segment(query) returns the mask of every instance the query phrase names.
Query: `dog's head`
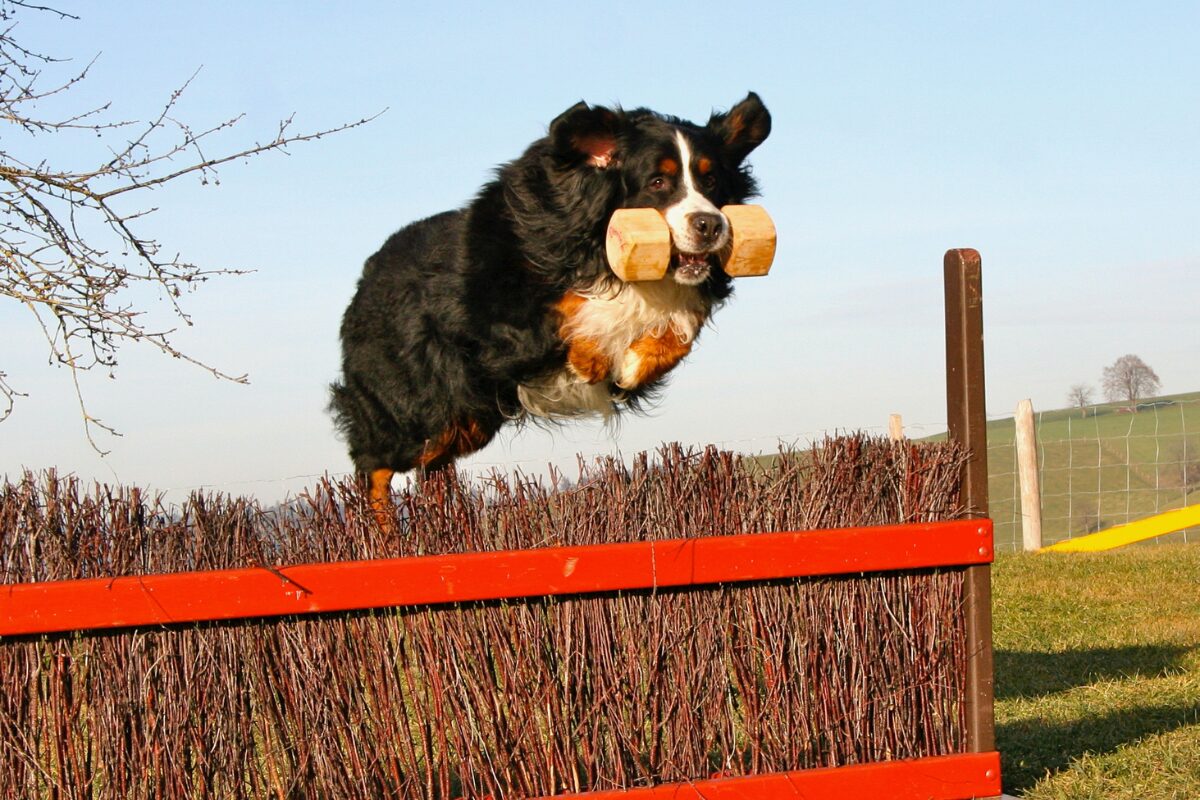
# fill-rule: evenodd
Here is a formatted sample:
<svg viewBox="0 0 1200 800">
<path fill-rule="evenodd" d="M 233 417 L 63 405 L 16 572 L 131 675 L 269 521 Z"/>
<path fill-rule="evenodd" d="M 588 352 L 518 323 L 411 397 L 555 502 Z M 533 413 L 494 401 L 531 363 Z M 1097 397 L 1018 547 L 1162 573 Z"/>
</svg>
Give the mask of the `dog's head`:
<svg viewBox="0 0 1200 800">
<path fill-rule="evenodd" d="M 671 229 L 674 247 L 669 276 L 683 285 L 700 285 L 719 271 L 719 255 L 730 243 L 730 224 L 720 210 L 726 204 L 741 203 L 754 194 L 756 188 L 744 159 L 770 135 L 771 116 L 758 96 L 752 93 L 726 113 L 714 113 L 704 126 L 642 109 L 627 112 L 579 103 L 560 115 L 550 126 L 549 142 L 563 168 L 575 174 L 591 173 L 589 184 L 594 187 L 602 176 L 607 192 L 605 214 L 619 208 L 657 208 Z"/>
</svg>

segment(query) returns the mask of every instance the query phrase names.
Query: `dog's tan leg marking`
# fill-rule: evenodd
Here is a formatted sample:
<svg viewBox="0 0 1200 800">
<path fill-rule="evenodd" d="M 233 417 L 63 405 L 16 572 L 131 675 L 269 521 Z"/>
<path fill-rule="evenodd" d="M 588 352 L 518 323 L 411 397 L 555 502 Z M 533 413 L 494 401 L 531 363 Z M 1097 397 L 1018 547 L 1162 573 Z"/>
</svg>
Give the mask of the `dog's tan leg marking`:
<svg viewBox="0 0 1200 800">
<path fill-rule="evenodd" d="M 554 309 L 561 315 L 562 319 L 559 330 L 564 339 L 568 333 L 574 317 L 588 300 L 586 298 L 574 292 L 569 291 L 554 305 Z"/>
<path fill-rule="evenodd" d="M 368 477 L 368 495 L 371 508 L 377 523 L 384 529 L 390 531 L 395 530 L 395 507 L 391 499 L 390 486 L 394 471 L 385 467 L 371 472 Z"/>
<path fill-rule="evenodd" d="M 693 341 L 684 342 L 673 329 L 669 328 L 660 336 L 646 335 L 634 341 L 626 352 L 623 360 L 619 386 L 625 389 L 633 389 L 660 378 L 681 361 L 691 351 Z"/>
<path fill-rule="evenodd" d="M 603 352 L 600 345 L 595 341 L 588 338 L 580 337 L 571 340 L 568 346 L 568 363 L 572 372 L 589 384 L 595 384 L 607 378 L 611 368 L 611 361 Z"/>
<path fill-rule="evenodd" d="M 435 439 L 428 441 L 416 460 L 414 467 L 435 469 L 447 465 L 456 458 L 478 450 L 488 443 L 492 437 L 473 419 L 468 418 L 451 426 Z"/>
<path fill-rule="evenodd" d="M 569 368 L 578 377 L 590 384 L 595 384 L 607 379 L 612 366 L 610 359 L 604 354 L 601 344 L 590 338 L 576 335 L 573 330 L 575 316 L 583 307 L 587 299 L 573 292 L 569 292 L 554 306 L 562 318 L 559 328 L 559 334 L 568 347 L 567 359 Z"/>
</svg>

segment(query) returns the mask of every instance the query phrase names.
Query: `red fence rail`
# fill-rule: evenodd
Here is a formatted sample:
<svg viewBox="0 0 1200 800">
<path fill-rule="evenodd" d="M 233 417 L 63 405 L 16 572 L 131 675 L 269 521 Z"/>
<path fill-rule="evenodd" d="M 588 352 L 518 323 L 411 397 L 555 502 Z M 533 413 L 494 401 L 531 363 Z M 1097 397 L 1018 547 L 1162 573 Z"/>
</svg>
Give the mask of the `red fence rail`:
<svg viewBox="0 0 1200 800">
<path fill-rule="evenodd" d="M 592 800 L 809 800 L 813 798 L 913 800 L 957 800 L 998 796 L 1001 792 L 999 754 L 992 752 L 933 757 L 904 761 L 885 762 L 701 781 L 684 784 L 672 784 L 633 790 L 592 792 L 578 795 L 558 795 L 556 799 L 569 797 Z"/>
<path fill-rule="evenodd" d="M 992 561 L 992 527 L 989 519 L 874 527 L 718 537 L 433 556 L 4 585 L 0 587 L 0 635 L 22 635 L 75 630 L 173 624 L 362 609 L 674 587 L 916 568 L 980 564 Z"/>
</svg>

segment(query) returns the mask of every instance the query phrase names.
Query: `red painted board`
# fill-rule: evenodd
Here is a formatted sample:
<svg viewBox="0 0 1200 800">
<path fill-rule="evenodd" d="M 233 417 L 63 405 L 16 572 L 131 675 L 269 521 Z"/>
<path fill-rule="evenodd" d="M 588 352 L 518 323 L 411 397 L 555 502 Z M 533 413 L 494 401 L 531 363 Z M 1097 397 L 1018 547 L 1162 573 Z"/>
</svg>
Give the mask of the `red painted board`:
<svg viewBox="0 0 1200 800">
<path fill-rule="evenodd" d="M 300 565 L 270 569 L 255 567 L 239 569 L 24 584 L 0 585 L 0 636 L 88 629 L 168 624 L 384 607 L 683 586 L 834 574 L 988 563 L 992 560 L 992 528 L 989 519 L 891 526 L 664 540 L 657 541 Z"/>
<path fill-rule="evenodd" d="M 1000 763 L 998 752 L 987 752 L 799 771 L 697 781 L 628 790 L 592 792 L 556 795 L 553 799 L 576 798 L 583 800 L 799 800 L 967 800 L 971 798 L 994 798 L 1001 794 Z"/>
</svg>

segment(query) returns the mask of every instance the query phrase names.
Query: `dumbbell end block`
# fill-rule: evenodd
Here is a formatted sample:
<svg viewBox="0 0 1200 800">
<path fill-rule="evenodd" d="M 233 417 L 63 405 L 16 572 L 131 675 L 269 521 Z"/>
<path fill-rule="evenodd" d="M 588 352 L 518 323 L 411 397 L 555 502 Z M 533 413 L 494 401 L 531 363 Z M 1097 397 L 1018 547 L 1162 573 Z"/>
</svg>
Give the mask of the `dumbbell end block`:
<svg viewBox="0 0 1200 800">
<path fill-rule="evenodd" d="M 671 255 L 671 239 L 669 229 L 661 214 L 656 209 L 635 208 L 617 210 L 611 218 L 606 239 L 606 251 L 611 270 L 624 281 L 660 280 L 665 276 Z"/>
<path fill-rule="evenodd" d="M 777 237 L 776 230 L 771 217 L 761 205 L 729 205 L 721 209 L 730 224 L 732 242 L 730 254 L 723 266 L 724 271 L 731 277 L 737 278 L 767 275 L 775 257 Z"/>
</svg>

